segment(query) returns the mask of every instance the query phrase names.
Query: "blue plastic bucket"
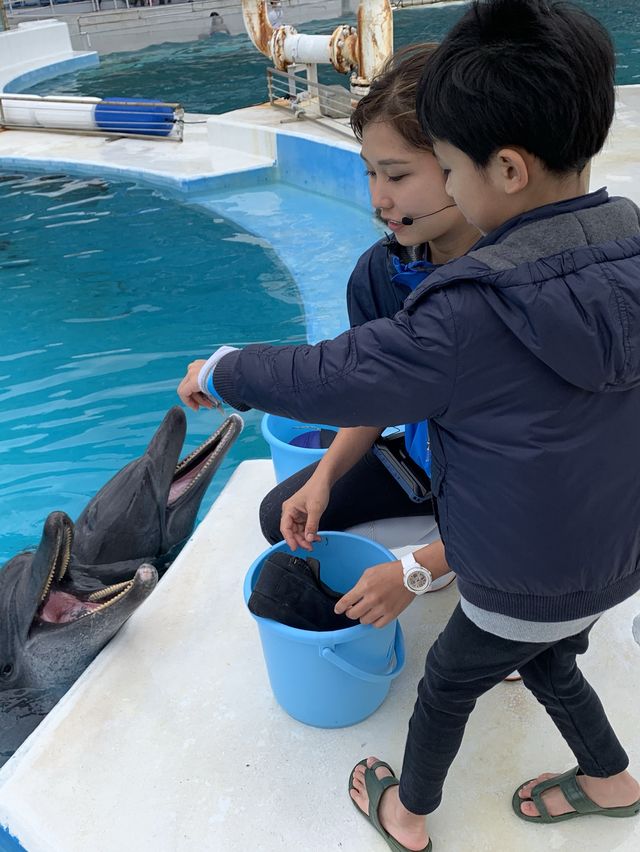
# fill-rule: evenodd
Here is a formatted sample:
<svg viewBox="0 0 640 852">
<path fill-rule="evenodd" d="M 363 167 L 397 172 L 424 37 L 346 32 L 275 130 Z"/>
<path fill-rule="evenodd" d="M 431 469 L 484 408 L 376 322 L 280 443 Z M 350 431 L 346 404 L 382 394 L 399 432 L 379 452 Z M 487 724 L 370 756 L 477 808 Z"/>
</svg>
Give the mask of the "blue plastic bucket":
<svg viewBox="0 0 640 852">
<path fill-rule="evenodd" d="M 314 449 L 290 445 L 290 441 L 306 432 L 313 430 L 326 429 L 337 431 L 337 427 L 324 425 L 305 423 L 270 414 L 265 414 L 262 420 L 261 427 L 263 436 L 269 445 L 276 476 L 277 482 L 281 482 L 308 465 L 320 460 L 325 453 L 327 449 Z"/>
<path fill-rule="evenodd" d="M 98 127 L 107 131 L 131 133 L 154 136 L 169 136 L 174 125 L 174 108 L 148 99 L 128 98 L 108 98 L 95 105 L 95 122 Z"/>
<path fill-rule="evenodd" d="M 344 727 L 358 723 L 370 715 L 381 705 L 388 693 L 392 681 L 404 667 L 404 642 L 401 628 L 397 619 L 380 629 L 361 624 L 342 630 L 319 632 L 290 627 L 252 614 L 257 623 L 270 682 L 275 698 L 284 710 L 295 719 L 309 725 L 324 728 Z M 342 532 L 321 532 L 322 541 L 314 544 L 313 554 L 298 549 L 294 554 L 303 558 L 312 555 L 320 561 L 322 580 L 337 591 L 346 592 L 356 583 L 367 567 L 396 558 L 386 548 L 366 538 Z M 282 541 L 261 554 L 250 567 L 244 582 L 244 599 L 247 604 L 265 559 L 274 551 L 290 551 Z"/>
</svg>

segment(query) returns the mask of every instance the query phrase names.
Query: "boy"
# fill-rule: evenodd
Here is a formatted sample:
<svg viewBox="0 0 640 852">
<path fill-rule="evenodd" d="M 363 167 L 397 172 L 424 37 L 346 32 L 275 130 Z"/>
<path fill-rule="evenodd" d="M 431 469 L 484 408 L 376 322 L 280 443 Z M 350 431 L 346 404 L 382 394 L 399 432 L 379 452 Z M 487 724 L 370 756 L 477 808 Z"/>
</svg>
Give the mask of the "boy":
<svg viewBox="0 0 640 852">
<path fill-rule="evenodd" d="M 596 21 L 574 6 L 536 0 L 490 0 L 474 3 L 431 58 L 418 91 L 418 113 L 447 178 L 447 189 L 468 219 L 487 235 L 466 256 L 443 266 L 410 295 L 401 312 L 312 347 L 250 347 L 193 364 L 179 391 L 183 399 L 196 407 L 209 393 L 239 407 L 254 406 L 293 418 L 349 426 L 430 420 L 432 477 L 445 553 L 415 553 L 415 566 L 398 566 L 398 579 L 421 591 L 449 565 L 457 573 L 461 602 L 430 651 L 410 725 L 400 780 L 372 757 L 355 766 L 350 783 L 352 799 L 394 850 L 431 849 L 423 816 L 438 808 L 446 775 L 476 700 L 515 668 L 551 717 L 577 758 L 578 767 L 563 775 L 529 782 L 513 793 L 513 809 L 523 819 L 546 823 L 592 813 L 623 818 L 640 813 L 640 787 L 627 771 L 628 760 L 597 697 L 576 666 L 576 655 L 587 650 L 589 632 L 600 614 L 640 589 L 640 306 L 640 212 L 627 199 L 609 199 L 605 190 L 581 195 L 580 173 L 604 143 L 613 116 L 615 59 L 609 37 Z M 366 589 L 359 584 L 336 605 L 357 613 L 367 606 Z"/>
</svg>

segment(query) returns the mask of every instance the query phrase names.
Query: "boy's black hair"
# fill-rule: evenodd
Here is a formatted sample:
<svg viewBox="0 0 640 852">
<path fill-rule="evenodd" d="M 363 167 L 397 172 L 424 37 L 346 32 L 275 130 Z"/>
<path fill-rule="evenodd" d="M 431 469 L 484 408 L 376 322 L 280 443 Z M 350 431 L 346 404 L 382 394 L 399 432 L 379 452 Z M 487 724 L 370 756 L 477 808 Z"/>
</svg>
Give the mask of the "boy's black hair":
<svg viewBox="0 0 640 852">
<path fill-rule="evenodd" d="M 456 24 L 427 63 L 417 90 L 417 109 L 421 126 L 431 139 L 446 141 L 464 152 L 481 169 L 499 148 L 518 146 L 539 158 L 549 170 L 558 173 L 581 172 L 589 159 L 602 148 L 613 118 L 615 59 L 613 45 L 605 28 L 589 14 L 569 3 L 540 0 L 476 0 L 461 20 Z"/>
</svg>

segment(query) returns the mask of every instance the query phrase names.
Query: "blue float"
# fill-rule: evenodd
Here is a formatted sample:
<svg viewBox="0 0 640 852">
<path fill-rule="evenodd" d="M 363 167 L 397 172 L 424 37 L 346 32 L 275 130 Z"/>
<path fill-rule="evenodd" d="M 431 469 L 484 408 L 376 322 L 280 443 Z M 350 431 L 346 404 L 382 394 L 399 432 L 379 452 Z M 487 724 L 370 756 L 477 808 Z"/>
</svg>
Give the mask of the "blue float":
<svg viewBox="0 0 640 852">
<path fill-rule="evenodd" d="M 111 132 L 120 133 L 131 133 L 154 136 L 168 136 L 172 131 L 175 120 L 173 107 L 148 99 L 126 98 L 107 98 L 95 105 L 95 121 L 98 128 Z"/>
</svg>

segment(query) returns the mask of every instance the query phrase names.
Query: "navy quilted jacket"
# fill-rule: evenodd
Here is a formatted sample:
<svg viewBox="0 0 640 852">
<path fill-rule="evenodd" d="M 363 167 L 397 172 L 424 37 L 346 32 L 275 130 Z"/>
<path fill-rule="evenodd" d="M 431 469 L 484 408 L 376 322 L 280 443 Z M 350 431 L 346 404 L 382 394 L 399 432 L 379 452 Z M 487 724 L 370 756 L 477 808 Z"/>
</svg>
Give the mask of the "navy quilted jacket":
<svg viewBox="0 0 640 852">
<path fill-rule="evenodd" d="M 314 346 L 251 346 L 223 357 L 215 369 L 215 387 L 225 401 L 241 409 L 253 407 L 291 418 L 347 426 L 430 420 L 433 479 L 448 562 L 457 573 L 462 596 L 484 609 L 534 621 L 563 621 L 598 613 L 640 589 L 640 211 L 629 201 L 600 191 L 523 214 L 485 237 L 465 256 L 436 270 L 409 296 L 395 318 L 372 321 Z"/>
</svg>

